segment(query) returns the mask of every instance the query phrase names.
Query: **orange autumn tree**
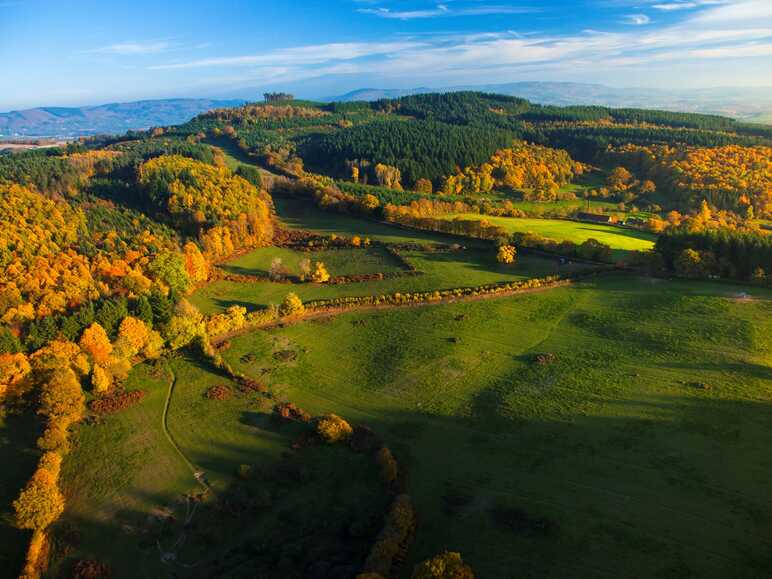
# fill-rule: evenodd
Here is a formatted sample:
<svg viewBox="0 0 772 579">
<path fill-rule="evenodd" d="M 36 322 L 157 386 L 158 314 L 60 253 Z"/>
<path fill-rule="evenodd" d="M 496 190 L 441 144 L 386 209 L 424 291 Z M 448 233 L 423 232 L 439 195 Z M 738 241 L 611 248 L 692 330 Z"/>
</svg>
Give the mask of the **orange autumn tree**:
<svg viewBox="0 0 772 579">
<path fill-rule="evenodd" d="M 107 334 L 99 323 L 95 322 L 85 329 L 79 341 L 80 348 L 89 355 L 94 363 L 104 365 L 108 363 L 113 350 L 113 347 Z"/>
</svg>

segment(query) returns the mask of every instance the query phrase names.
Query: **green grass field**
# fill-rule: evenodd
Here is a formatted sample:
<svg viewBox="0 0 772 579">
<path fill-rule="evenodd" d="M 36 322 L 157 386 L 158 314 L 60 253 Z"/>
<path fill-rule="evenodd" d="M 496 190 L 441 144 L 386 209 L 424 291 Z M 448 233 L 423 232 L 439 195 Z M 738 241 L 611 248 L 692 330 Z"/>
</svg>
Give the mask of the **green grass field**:
<svg viewBox="0 0 772 579">
<path fill-rule="evenodd" d="M 345 215 L 321 212 L 310 204 L 279 198 L 277 202 L 277 209 L 283 221 L 293 227 L 306 229 L 325 234 L 358 235 L 389 243 L 420 243 L 469 244 L 465 251 L 443 252 L 412 250 L 401 253 L 422 275 L 339 285 L 256 282 L 245 283 L 221 280 L 202 287 L 189 298 L 203 313 L 220 312 L 233 304 L 253 309 L 279 303 L 291 291 L 299 295 L 304 301 L 345 296 L 376 295 L 470 286 L 574 272 L 585 267 L 578 264 L 560 265 L 558 260 L 526 255 L 519 256 L 516 264 L 508 265 L 497 263 L 493 247 L 483 242 L 410 230 Z M 396 271 L 397 265 L 393 258 L 378 248 L 307 253 L 273 247 L 256 250 L 223 265 L 223 269 L 236 273 L 265 272 L 274 257 L 281 257 L 292 273 L 296 273 L 298 260 L 305 258 L 324 261 L 331 275 Z"/>
<path fill-rule="evenodd" d="M 273 260 L 278 258 L 291 275 L 300 275 L 299 261 L 308 259 L 313 262 L 322 261 L 332 275 L 344 275 L 378 273 L 394 272 L 403 270 L 398 261 L 383 249 L 375 246 L 365 248 L 353 249 L 333 249 L 321 251 L 307 252 L 278 247 L 268 247 L 258 249 L 232 260 L 221 266 L 224 270 L 232 273 L 257 275 L 268 273 Z"/>
<path fill-rule="evenodd" d="M 403 254 L 423 275 L 337 285 L 307 283 L 293 284 L 270 282 L 239 282 L 220 280 L 202 287 L 187 299 L 205 313 L 220 312 L 232 305 L 241 305 L 251 310 L 273 304 L 279 304 L 288 292 L 294 292 L 305 301 L 346 296 L 377 295 L 470 286 L 558 274 L 566 274 L 584 268 L 579 264 L 561 265 L 555 260 L 525 255 L 519 256 L 516 264 L 506 265 L 497 263 L 492 249 L 469 249 L 461 252 L 441 253 L 418 251 L 404 251 Z M 327 267 L 332 275 L 340 274 L 334 267 Z"/>
<path fill-rule="evenodd" d="M 66 575 L 69 562 L 78 558 L 95 558 L 112 566 L 112 577 L 250 577 L 286 566 L 287 577 L 298 560 L 306 564 L 309 557 L 333 559 L 347 552 L 358 561 L 364 556 L 377 529 L 388 500 L 374 463 L 366 455 L 357 455 L 343 447 L 308 448 L 285 456 L 299 429 L 292 425 L 278 427 L 271 419 L 272 404 L 256 393 L 238 394 L 232 382 L 192 358 L 177 356 L 154 367 L 142 365 L 133 370 L 126 388 L 141 388 L 148 394 L 140 404 L 97 423 L 78 426 L 76 450 L 68 457 L 62 477 L 68 508 L 54 530 L 55 544 L 60 545 L 53 576 Z M 359 525 L 364 534 L 341 545 L 339 535 L 322 536 L 332 515 L 341 524 Z M 213 489 L 194 511 L 183 500 L 184 494 L 203 492 L 192 474 L 199 469 Z M 174 379 L 174 392 L 168 411 L 168 432 L 183 453 L 184 459 L 166 438 L 161 425 L 170 380 Z M 235 394 L 229 400 L 208 400 L 204 394 L 214 385 L 229 385 Z M 238 465 L 250 465 L 253 473 L 247 481 L 236 477 Z M 161 561 L 161 552 L 174 554 L 175 561 Z M 224 514 L 220 504 L 231 505 Z"/>
<path fill-rule="evenodd" d="M 234 368 L 267 384 L 275 399 L 295 402 L 313 414 L 334 412 L 357 424 L 366 424 L 386 440 L 406 472 L 420 522 L 404 578 L 416 562 L 445 549 L 460 551 L 480 578 L 767 578 L 772 571 L 772 507 L 769 499 L 772 427 L 772 291 L 722 283 L 662 280 L 619 273 L 605 275 L 568 287 L 497 299 L 370 312 L 354 312 L 256 331 L 233 338 L 223 355 Z M 134 369 L 126 386 L 148 392 L 141 404 L 101 422 L 80 425 L 62 475 L 69 508 L 56 528 L 57 546 L 77 529 L 79 539 L 68 555 L 110 561 L 116 577 L 211 577 L 292 576 L 290 566 L 346 549 L 356 558 L 366 551 L 364 535 L 340 544 L 341 528 L 367 528 L 374 534 L 385 502 L 372 467 L 341 448 L 308 449 L 286 455 L 296 431 L 277 429 L 268 416 L 272 403 L 256 393 L 215 401 L 203 396 L 211 386 L 235 384 L 185 353 Z M 556 261 L 521 255 L 513 267 L 496 263 L 491 247 L 473 242 L 461 252 L 404 251 L 404 255 L 425 275 L 343 285 L 213 282 L 189 299 L 207 313 L 240 303 L 251 308 L 279 302 L 290 290 L 306 299 L 466 286 L 559 272 Z M 459 242 L 457 238 L 415 232 L 342 215 L 322 213 L 308 205 L 279 199 L 276 207 L 285 223 L 327 234 L 363 235 L 389 242 Z M 629 231 L 573 222 L 533 220 L 569 235 L 601 238 L 579 227 L 600 228 L 617 245 L 651 243 Z M 298 252 L 268 247 L 224 265 L 240 272 L 263 271 L 275 256 L 295 265 Z M 202 490 L 191 474 L 200 468 L 214 492 L 188 527 L 182 493 Z M 355 253 L 330 266 L 358 270 L 387 264 L 387 256 Z M 249 515 L 223 518 L 219 505 L 241 505 L 247 499 Z M 234 476 L 240 463 L 250 465 L 261 475 L 245 482 Z M 160 552 L 172 553 L 192 569 L 161 562 Z M 173 382 L 167 417 L 169 440 L 162 425 L 166 401 Z M 157 522 L 167 512 L 175 521 Z"/>
<path fill-rule="evenodd" d="M 613 249 L 626 250 L 647 250 L 652 249 L 656 236 L 645 232 L 608 225 L 581 222 L 566 220 L 499 217 L 475 214 L 453 214 L 446 217 L 452 219 L 459 217 L 463 219 L 483 219 L 493 224 L 498 225 L 510 232 L 533 232 L 560 241 L 568 240 L 577 243 L 581 243 L 592 238 L 608 245 Z"/>
<path fill-rule="evenodd" d="M 620 276 L 565 289 L 490 301 L 365 314 L 354 313 L 235 338 L 225 358 L 245 372 L 267 376 L 277 393 L 315 412 L 334 411 L 353 420 L 365 422 L 387 437 L 410 472 L 410 489 L 418 505 L 420 521 L 413 558 L 420 559 L 445 548 L 462 551 L 480 577 L 768 577 L 772 567 L 769 535 L 772 528 L 772 507 L 768 499 L 772 457 L 767 450 L 772 431 L 772 310 L 769 291 L 759 301 L 735 299 L 742 288 L 718 284 L 629 279 Z M 532 518 L 550 520 L 560 530 L 547 536 L 535 530 L 502 528 L 493 522 L 490 511 L 496 504 L 522 509 Z M 277 367 L 268 353 L 277 339 L 298 354 L 296 365 Z M 464 506 L 449 513 L 443 495 L 465 495 Z M 556 362 L 542 366 L 532 363 L 533 354 L 553 352 Z M 242 363 L 243 355 L 252 353 L 255 361 Z"/>
</svg>

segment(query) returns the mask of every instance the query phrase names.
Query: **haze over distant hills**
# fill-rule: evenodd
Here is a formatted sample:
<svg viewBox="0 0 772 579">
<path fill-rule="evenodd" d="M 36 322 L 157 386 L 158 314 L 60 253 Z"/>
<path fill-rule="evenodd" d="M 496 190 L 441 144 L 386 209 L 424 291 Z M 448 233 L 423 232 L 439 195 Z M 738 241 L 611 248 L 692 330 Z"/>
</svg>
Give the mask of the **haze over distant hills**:
<svg viewBox="0 0 772 579">
<path fill-rule="evenodd" d="M 355 90 L 326 100 L 351 101 L 390 98 L 425 92 L 443 92 L 471 90 L 503 94 L 524 98 L 536 103 L 561 106 L 574 105 L 597 105 L 615 107 L 651 108 L 677 111 L 720 114 L 753 122 L 772 122 L 772 87 L 724 87 L 686 90 L 673 90 L 638 88 L 615 88 L 597 84 L 565 82 L 514 82 L 516 83 L 457 86 L 444 88 L 388 89 L 367 88 Z"/>
<path fill-rule="evenodd" d="M 122 133 L 128 130 L 134 130 L 182 123 L 202 112 L 215 108 L 237 106 L 244 103 L 244 99 L 164 99 L 162 100 L 147 100 L 123 103 L 113 103 L 95 106 L 79 107 L 43 107 L 5 113 L 0 113 L 0 137 L 28 136 L 33 137 L 74 137 L 105 133 Z"/>
<path fill-rule="evenodd" d="M 772 123 L 772 87 L 746 88 L 729 87 L 685 90 L 672 90 L 637 88 L 615 88 L 597 84 L 565 82 L 517 82 L 504 84 L 471 85 L 436 88 L 421 87 L 404 89 L 363 88 L 335 96 L 305 94 L 302 85 L 281 88 L 302 97 L 325 101 L 367 101 L 430 92 L 447 92 L 470 90 L 497 93 L 525 98 L 535 103 L 557 105 L 598 105 L 616 107 L 650 108 L 677 111 L 720 114 L 753 122 Z M 237 91 L 228 98 L 148 100 L 83 107 L 43 107 L 0 114 L 0 137 L 74 137 L 104 133 L 122 133 L 126 131 L 183 123 L 200 113 L 213 108 L 237 106 L 247 101 L 261 100 L 264 88 L 250 88 Z"/>
</svg>

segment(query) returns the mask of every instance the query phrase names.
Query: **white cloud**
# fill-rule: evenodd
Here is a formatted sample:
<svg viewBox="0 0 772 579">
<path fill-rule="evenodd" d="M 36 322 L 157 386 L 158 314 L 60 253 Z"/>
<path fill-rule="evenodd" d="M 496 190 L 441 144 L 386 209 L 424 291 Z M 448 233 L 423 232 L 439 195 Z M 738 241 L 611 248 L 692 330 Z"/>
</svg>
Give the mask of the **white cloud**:
<svg viewBox="0 0 772 579">
<path fill-rule="evenodd" d="M 655 4 L 651 6 L 652 8 L 663 11 L 674 11 L 691 9 L 695 8 L 699 6 L 699 4 L 692 2 L 674 2 L 670 3 Z"/>
<path fill-rule="evenodd" d="M 372 8 L 361 8 L 356 11 L 360 13 L 373 15 L 381 18 L 405 20 L 445 17 L 475 16 L 503 14 L 523 14 L 539 11 L 534 8 L 509 6 L 505 5 L 485 5 L 462 8 L 454 8 L 444 4 L 437 4 L 435 8 L 431 9 L 413 10 L 404 10 L 400 11 L 382 7 Z"/>
<path fill-rule="evenodd" d="M 330 61 L 359 59 L 370 56 L 397 53 L 423 45 L 412 41 L 401 42 L 369 43 L 333 43 L 322 45 L 315 45 L 274 50 L 261 54 L 226 57 L 216 57 L 183 62 L 152 66 L 147 68 L 154 70 L 187 69 L 194 68 L 293 65 L 297 66 L 322 64 Z"/>
<path fill-rule="evenodd" d="M 113 44 L 85 51 L 84 53 L 91 54 L 118 55 L 131 55 L 152 54 L 164 52 L 169 50 L 173 47 L 167 42 L 161 40 L 156 42 L 126 42 Z"/>
<path fill-rule="evenodd" d="M 631 14 L 625 16 L 623 22 L 628 24 L 637 25 L 644 25 L 648 24 L 652 21 L 649 16 L 645 14 Z"/>
</svg>

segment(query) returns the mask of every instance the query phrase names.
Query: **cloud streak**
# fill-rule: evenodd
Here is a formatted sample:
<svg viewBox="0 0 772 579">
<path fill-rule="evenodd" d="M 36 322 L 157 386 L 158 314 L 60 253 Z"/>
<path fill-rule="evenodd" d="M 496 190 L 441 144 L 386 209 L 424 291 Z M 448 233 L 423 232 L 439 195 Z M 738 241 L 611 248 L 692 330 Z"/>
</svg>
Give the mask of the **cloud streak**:
<svg viewBox="0 0 772 579">
<path fill-rule="evenodd" d="M 167 41 L 141 42 L 131 42 L 117 43 L 89 50 L 82 52 L 86 54 L 117 55 L 132 55 L 155 54 L 165 52 L 173 48 Z"/>
<path fill-rule="evenodd" d="M 357 12 L 387 19 L 408 20 L 447 17 L 479 16 L 490 15 L 522 14 L 538 12 L 536 8 L 501 5 L 489 5 L 455 8 L 446 4 L 437 4 L 435 8 L 416 10 L 393 10 L 385 7 L 367 8 L 359 8 Z"/>
</svg>

